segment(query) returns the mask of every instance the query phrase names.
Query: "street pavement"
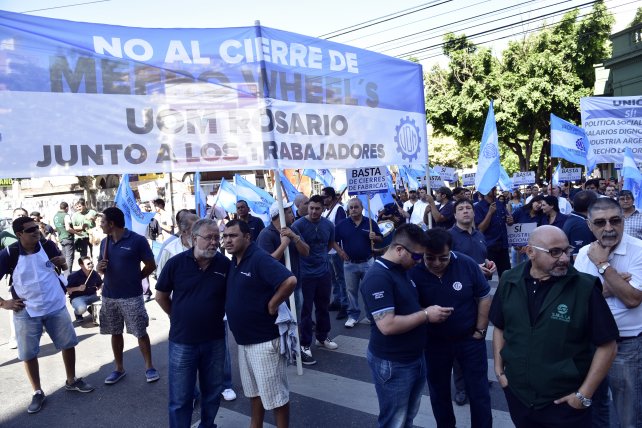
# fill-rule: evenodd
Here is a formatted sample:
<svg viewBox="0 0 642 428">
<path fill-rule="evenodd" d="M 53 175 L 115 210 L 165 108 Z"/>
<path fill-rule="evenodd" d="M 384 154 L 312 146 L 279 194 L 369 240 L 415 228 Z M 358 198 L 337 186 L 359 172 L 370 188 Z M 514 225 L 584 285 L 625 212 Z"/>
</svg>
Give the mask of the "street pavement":
<svg viewBox="0 0 642 428">
<path fill-rule="evenodd" d="M 169 319 L 153 300 L 146 305 L 150 318 L 149 334 L 151 339 L 154 363 L 162 378 L 156 383 L 146 384 L 143 361 L 134 336 L 125 335 L 125 368 L 128 375 L 117 384 L 109 386 L 103 383 L 105 378 L 113 369 L 113 360 L 109 338 L 100 335 L 97 327 L 89 321 L 75 328 L 81 343 L 76 347 L 77 358 L 76 373 L 97 388 L 94 392 L 87 394 L 65 391 L 63 386 L 65 378 L 61 355 L 55 349 L 47 335 L 43 335 L 39 360 L 43 389 L 47 396 L 44 407 L 39 413 L 31 415 L 26 412 L 32 393 L 21 362 L 17 358 L 17 350 L 8 349 L 9 315 L 5 309 L 0 311 L 0 428 L 77 427 L 101 428 L 106 427 L 164 427 L 168 425 L 167 412 L 167 375 Z M 311 428 L 376 427 L 378 408 L 376 395 L 365 356 L 371 326 L 361 323 L 349 330 L 342 325 L 345 320 L 335 321 L 336 312 L 331 312 L 332 328 L 331 335 L 340 347 L 333 351 L 313 347 L 313 353 L 318 362 L 315 366 L 304 366 L 303 376 L 296 375 L 296 367 L 289 367 L 291 409 L 291 426 Z M 230 334 L 233 379 L 238 398 L 231 402 L 222 402 L 216 421 L 219 427 L 245 427 L 249 426 L 250 402 L 242 393 L 236 357 L 236 344 Z M 512 427 L 505 400 L 493 373 L 491 341 L 487 340 L 487 353 L 489 361 L 489 384 L 495 428 Z M 426 386 L 419 413 L 414 422 L 417 427 L 436 427 L 434 420 Z M 470 427 L 469 406 L 454 405 L 458 427 Z M 275 420 L 268 411 L 265 426 L 271 427 Z M 193 416 L 193 426 L 198 426 L 199 414 L 197 410 Z M 492 327 L 486 338 L 492 338 Z"/>
</svg>

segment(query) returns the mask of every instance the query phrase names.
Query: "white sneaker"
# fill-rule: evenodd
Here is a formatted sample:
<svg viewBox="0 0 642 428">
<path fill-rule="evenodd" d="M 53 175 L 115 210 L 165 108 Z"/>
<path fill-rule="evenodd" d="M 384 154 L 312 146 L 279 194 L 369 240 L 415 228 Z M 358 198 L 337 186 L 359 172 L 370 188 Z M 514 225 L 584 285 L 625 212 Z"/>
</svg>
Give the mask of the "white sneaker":
<svg viewBox="0 0 642 428">
<path fill-rule="evenodd" d="M 358 321 L 352 318 L 348 318 L 344 325 L 347 328 L 353 328 L 356 324 L 357 322 Z"/>
<path fill-rule="evenodd" d="M 222 395 L 225 401 L 232 401 L 236 399 L 238 397 L 237 396 L 234 390 L 230 388 L 231 389 L 225 389 L 222 393 Z"/>
<path fill-rule="evenodd" d="M 316 340 L 316 345 L 322 347 L 323 347 L 329 350 L 336 350 L 338 347 L 338 345 L 330 339 L 328 337 L 325 341 L 321 342 L 318 340 Z"/>
</svg>

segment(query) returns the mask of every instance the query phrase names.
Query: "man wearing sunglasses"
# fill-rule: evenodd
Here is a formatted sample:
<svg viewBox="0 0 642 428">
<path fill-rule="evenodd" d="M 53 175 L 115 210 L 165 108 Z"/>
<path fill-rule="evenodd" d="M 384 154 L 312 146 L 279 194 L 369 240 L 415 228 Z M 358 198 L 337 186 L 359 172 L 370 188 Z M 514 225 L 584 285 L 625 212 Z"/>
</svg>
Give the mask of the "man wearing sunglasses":
<svg viewBox="0 0 642 428">
<path fill-rule="evenodd" d="M 625 233 L 623 210 L 617 202 L 608 198 L 599 198 L 588 209 L 588 225 L 597 240 L 579 251 L 575 264 L 578 270 L 599 277 L 604 287 L 603 294 L 614 317 L 619 331 L 617 355 L 609 372 L 609 382 L 620 427 L 638 426 L 642 409 L 642 401 L 638 395 L 642 389 L 642 380 L 640 374 L 642 364 L 642 241 Z M 607 394 L 602 394 L 598 399 L 606 414 L 608 403 Z"/>
<path fill-rule="evenodd" d="M 419 302 L 422 307 L 437 305 L 450 309 L 449 317 L 442 323 L 428 325 L 424 352 L 426 361 L 428 383 L 432 408 L 438 427 L 455 426 L 456 422 L 451 399 L 451 373 L 455 359 L 459 363 L 463 375 L 466 392 L 470 402 L 471 426 L 479 428 L 492 426 L 491 404 L 488 383 L 488 364 L 485 340 L 488 323 L 488 313 L 491 303 L 490 287 L 478 265 L 473 259 L 462 253 L 451 251 L 453 240 L 449 232 L 439 227 L 426 231 L 427 242 L 424 262 L 411 269 L 409 275 L 416 285 L 419 296 Z"/>
<path fill-rule="evenodd" d="M 40 339 L 45 328 L 57 350 L 61 350 L 67 378 L 65 385 L 65 390 L 90 393 L 94 388 L 75 376 L 75 347 L 78 342 L 66 305 L 65 293 L 55 268 L 67 268 L 65 259 L 52 241 L 40 241 L 41 237 L 39 226 L 30 218 L 25 216 L 14 220 L 12 226 L 18 242 L 0 253 L 0 278 L 11 273 L 12 291 L 12 299 L 8 300 L 0 299 L 0 308 L 13 311 L 19 359 L 23 362 L 29 380 L 34 391 L 31 404 L 27 408 L 28 413 L 35 413 L 41 410 L 46 397 L 41 386 L 38 359 L 40 348 Z M 12 248 L 18 251 L 17 261 L 11 261 Z"/>
<path fill-rule="evenodd" d="M 372 373 L 380 409 L 378 420 L 379 427 L 401 427 L 411 426 L 414 418 L 418 412 L 425 380 L 426 369 L 423 354 L 426 333 L 425 324 L 429 322 L 444 322 L 450 314 L 451 308 L 444 308 L 437 306 L 422 308 L 419 303 L 416 285 L 406 276 L 406 271 L 422 261 L 427 244 L 425 235 L 419 226 L 412 224 L 405 224 L 397 228 L 390 245 L 383 256 L 376 260 L 365 276 L 361 284 L 361 292 L 368 317 L 371 322 L 371 330 L 367 358 Z"/>
<path fill-rule="evenodd" d="M 550 427 L 590 427 L 592 421 L 591 406 L 594 393 L 608 372 L 616 352 L 617 327 L 602 295 L 599 282 L 594 276 L 579 272 L 570 263 L 573 248 L 562 230 L 554 226 L 546 225 L 537 228 L 530 236 L 526 250 L 529 260 L 515 267 L 502 276 L 492 303 L 489 317 L 494 326 L 493 338 L 494 366 L 497 379 L 505 394 L 511 418 L 517 427 L 543 426 Z"/>
</svg>

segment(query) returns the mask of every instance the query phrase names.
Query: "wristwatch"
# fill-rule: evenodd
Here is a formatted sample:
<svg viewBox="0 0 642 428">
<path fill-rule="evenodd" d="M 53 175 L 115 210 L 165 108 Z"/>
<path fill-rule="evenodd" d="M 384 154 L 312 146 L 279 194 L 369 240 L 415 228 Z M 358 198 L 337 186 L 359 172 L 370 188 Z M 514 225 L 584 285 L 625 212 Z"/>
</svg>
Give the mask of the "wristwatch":
<svg viewBox="0 0 642 428">
<path fill-rule="evenodd" d="M 578 390 L 575 394 L 576 398 L 580 401 L 583 407 L 586 408 L 590 407 L 592 403 L 592 399 L 586 397 L 581 393 Z"/>
<path fill-rule="evenodd" d="M 485 337 L 487 332 L 487 331 L 486 327 L 485 329 L 475 329 L 475 332 L 479 333 L 482 337 Z"/>
<path fill-rule="evenodd" d="M 600 274 L 604 274 L 607 268 L 610 267 L 610 263 L 607 262 L 598 268 L 599 275 Z"/>
</svg>

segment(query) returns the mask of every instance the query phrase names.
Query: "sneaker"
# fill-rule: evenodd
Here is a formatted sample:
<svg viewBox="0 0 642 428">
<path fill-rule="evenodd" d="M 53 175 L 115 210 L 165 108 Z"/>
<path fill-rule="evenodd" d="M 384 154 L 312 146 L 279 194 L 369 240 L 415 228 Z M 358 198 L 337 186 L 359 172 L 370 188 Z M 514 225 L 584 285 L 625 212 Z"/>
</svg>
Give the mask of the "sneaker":
<svg viewBox="0 0 642 428">
<path fill-rule="evenodd" d="M 322 347 L 323 347 L 329 350 L 336 350 L 338 347 L 338 345 L 330 339 L 328 338 L 322 342 L 318 340 L 316 340 L 316 345 Z"/>
<path fill-rule="evenodd" d="M 12 349 L 17 349 L 17 342 L 15 338 L 11 338 L 9 341 L 9 348 Z"/>
<path fill-rule="evenodd" d="M 357 322 L 358 321 L 352 318 L 348 318 L 344 325 L 347 328 L 353 328 L 356 324 Z"/>
<path fill-rule="evenodd" d="M 301 356 L 302 364 L 307 365 L 313 365 L 317 363 L 317 362 L 313 357 L 310 349 L 311 348 L 302 346 L 301 349 Z"/>
<path fill-rule="evenodd" d="M 238 397 L 237 396 L 234 390 L 230 388 L 226 389 L 222 392 L 223 399 L 226 401 L 232 401 L 236 399 Z"/>
<path fill-rule="evenodd" d="M 68 384 L 65 380 L 65 389 L 68 391 L 75 391 L 79 392 L 86 393 L 92 392 L 95 388 L 91 385 L 86 383 L 82 378 L 76 378 L 74 382 L 72 384 Z"/>
<path fill-rule="evenodd" d="M 460 406 L 461 406 L 465 405 L 468 400 L 467 399 L 466 392 L 464 391 L 456 391 L 455 396 L 455 403 Z"/>
<path fill-rule="evenodd" d="M 43 391 L 39 390 L 34 393 L 34 394 L 32 398 L 31 404 L 29 405 L 27 410 L 29 414 L 31 414 L 39 412 L 42 408 L 43 404 L 45 400 L 45 395 Z"/>
<path fill-rule="evenodd" d="M 114 371 L 105 379 L 104 383 L 109 385 L 114 384 L 121 380 L 126 374 L 126 372 L 125 371 L 121 372 L 118 371 Z"/>
<path fill-rule="evenodd" d="M 151 368 L 146 370 L 145 374 L 147 382 L 150 383 L 158 381 L 160 378 L 158 371 L 154 368 Z"/>
<path fill-rule="evenodd" d="M 341 307 L 341 308 L 338 312 L 336 318 L 338 320 L 344 319 L 348 317 L 347 310 L 347 308 L 345 307 Z"/>
</svg>

